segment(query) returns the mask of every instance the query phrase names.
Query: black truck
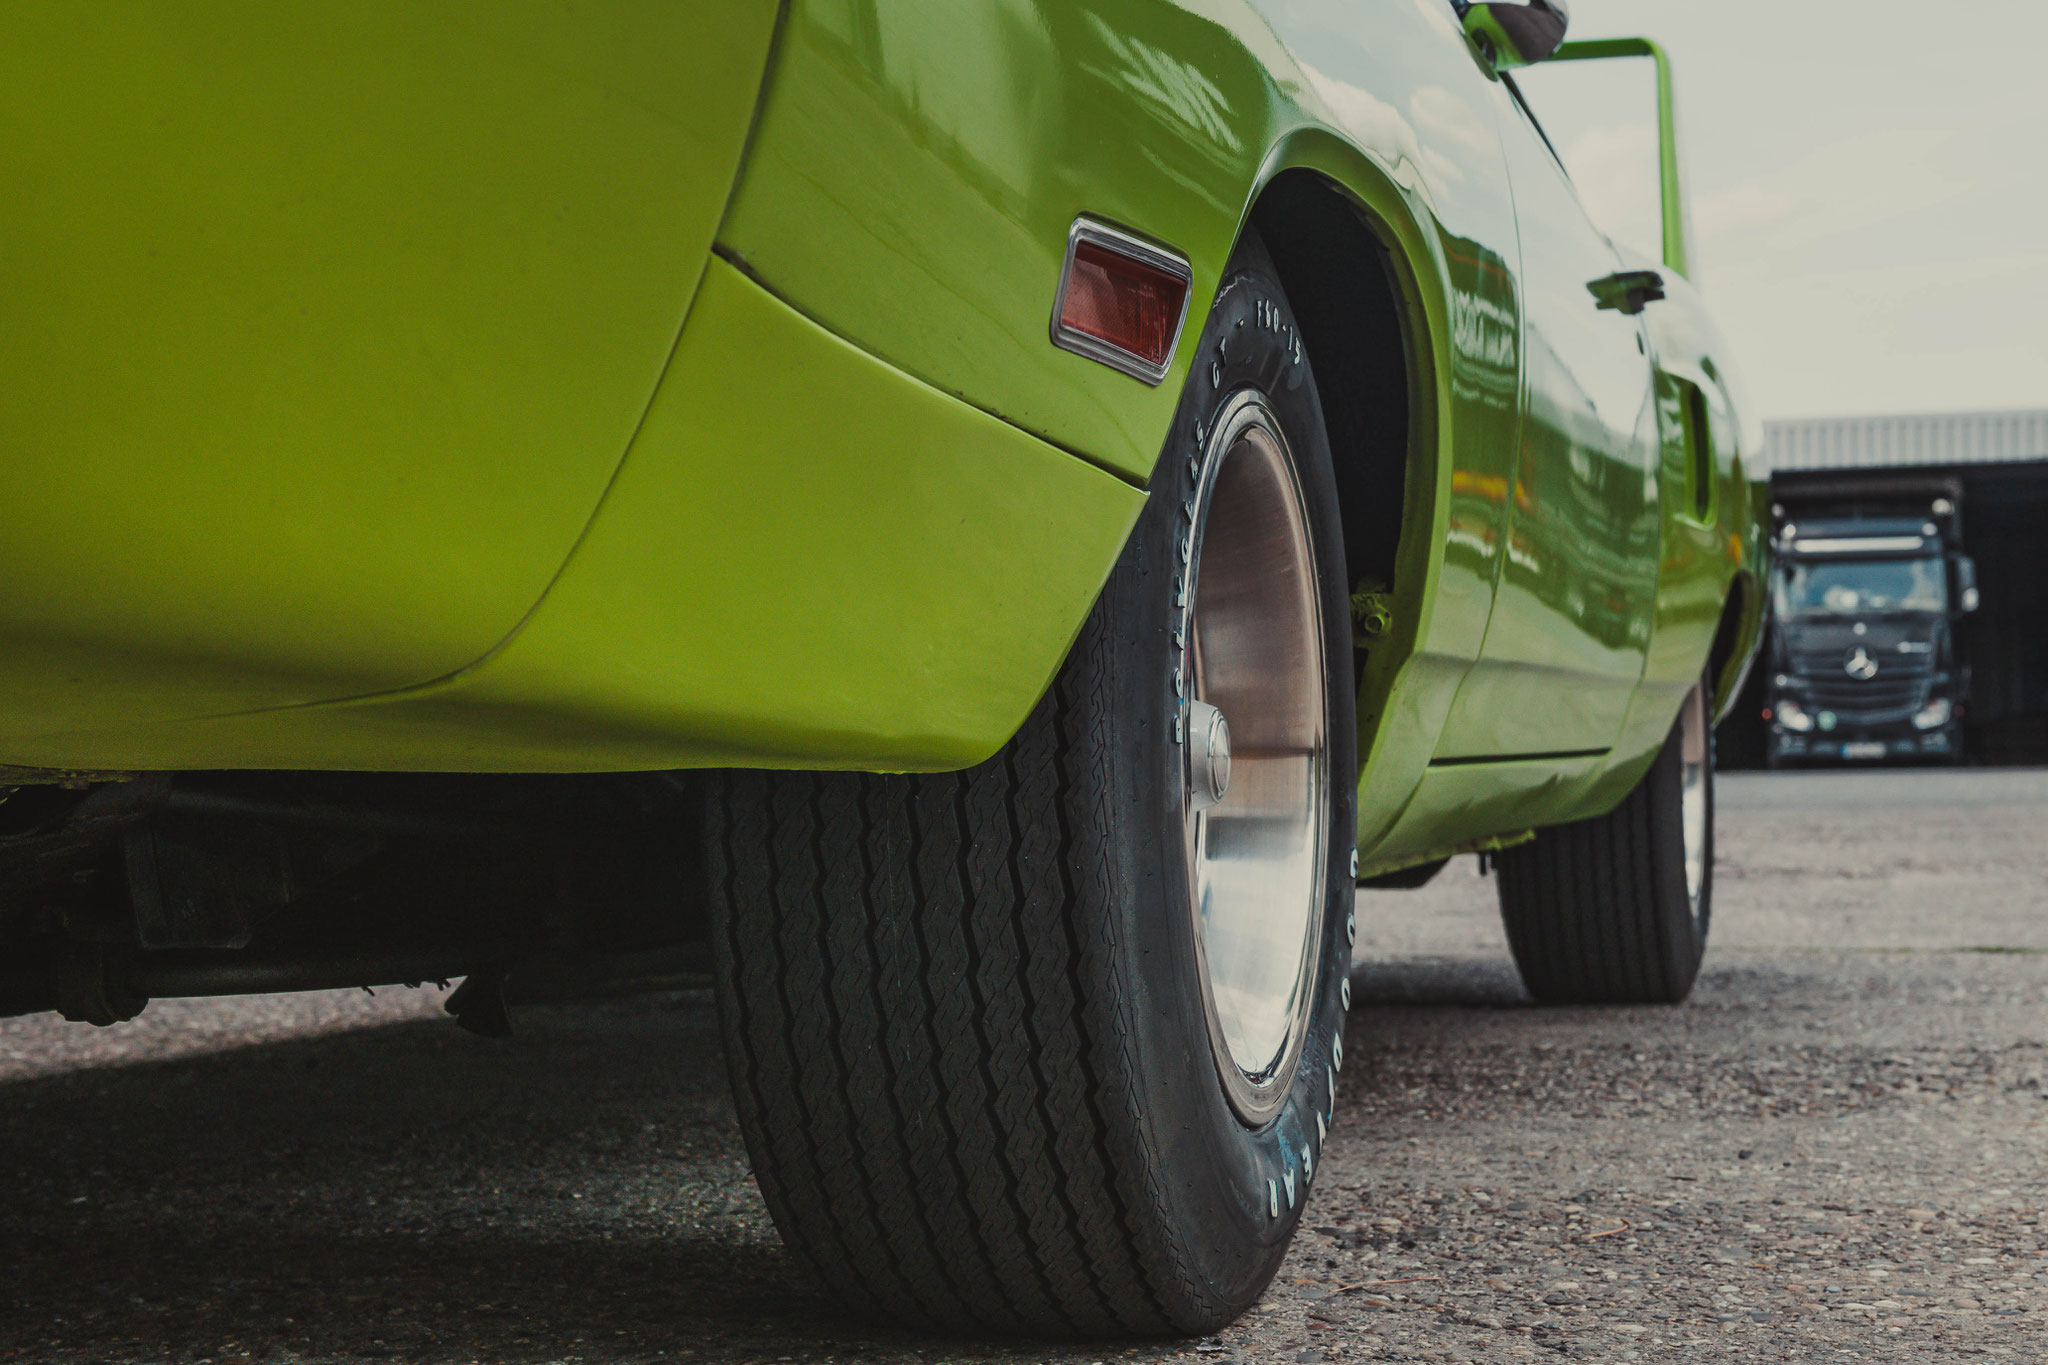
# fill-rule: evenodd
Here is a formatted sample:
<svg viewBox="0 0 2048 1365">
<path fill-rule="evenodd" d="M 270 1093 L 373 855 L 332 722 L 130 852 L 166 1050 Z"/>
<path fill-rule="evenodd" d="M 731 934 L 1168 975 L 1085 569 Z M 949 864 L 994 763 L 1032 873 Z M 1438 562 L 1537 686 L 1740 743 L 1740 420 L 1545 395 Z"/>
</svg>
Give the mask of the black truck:
<svg viewBox="0 0 2048 1365">
<path fill-rule="evenodd" d="M 1773 576 L 1774 620 L 1769 654 L 1767 762 L 1774 767 L 1804 763 L 1897 760 L 1960 762 L 1968 670 L 1958 645 L 1957 623 L 1978 604 L 1974 564 L 1961 552 L 1961 485 L 1953 478 L 1808 482 L 1795 500 L 1779 501 Z"/>
</svg>

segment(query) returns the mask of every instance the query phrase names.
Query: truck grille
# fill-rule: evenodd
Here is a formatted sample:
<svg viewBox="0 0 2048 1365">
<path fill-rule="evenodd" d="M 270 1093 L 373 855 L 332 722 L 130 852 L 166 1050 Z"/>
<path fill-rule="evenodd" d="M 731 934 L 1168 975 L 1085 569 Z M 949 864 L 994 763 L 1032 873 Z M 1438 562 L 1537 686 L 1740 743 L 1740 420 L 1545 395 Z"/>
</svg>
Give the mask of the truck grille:
<svg viewBox="0 0 2048 1365">
<path fill-rule="evenodd" d="M 1879 667 L 1879 676 L 1866 685 L 1848 676 L 1843 669 L 1855 643 L 1848 647 L 1796 648 L 1790 652 L 1791 672 L 1812 679 L 1832 682 L 1836 679 L 1858 686 L 1924 678 L 1935 671 L 1932 651 L 1921 654 L 1901 654 L 1891 648 L 1875 647 L 1867 650 Z"/>
<path fill-rule="evenodd" d="M 1901 719 L 1919 709 L 1925 702 L 1929 680 L 1926 670 L 1916 670 L 1914 675 L 1882 674 L 1866 682 L 1846 677 L 1834 679 L 1808 677 L 1804 689 L 1809 707 L 1876 720 Z"/>
</svg>

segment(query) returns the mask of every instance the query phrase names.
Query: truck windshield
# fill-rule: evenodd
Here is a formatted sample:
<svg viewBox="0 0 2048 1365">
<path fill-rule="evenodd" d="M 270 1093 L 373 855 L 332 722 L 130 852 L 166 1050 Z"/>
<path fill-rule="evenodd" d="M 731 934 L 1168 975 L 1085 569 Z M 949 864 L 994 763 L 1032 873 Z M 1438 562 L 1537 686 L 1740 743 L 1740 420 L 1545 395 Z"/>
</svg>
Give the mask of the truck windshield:
<svg viewBox="0 0 2048 1365">
<path fill-rule="evenodd" d="M 1778 611 L 1786 615 L 1838 614 L 1842 615 L 1890 612 L 1933 612 L 1945 609 L 1946 589 L 1941 559 L 1928 557 L 1905 560 L 1847 560 L 1828 562 L 1794 562 L 1784 565 L 1778 588 Z"/>
</svg>

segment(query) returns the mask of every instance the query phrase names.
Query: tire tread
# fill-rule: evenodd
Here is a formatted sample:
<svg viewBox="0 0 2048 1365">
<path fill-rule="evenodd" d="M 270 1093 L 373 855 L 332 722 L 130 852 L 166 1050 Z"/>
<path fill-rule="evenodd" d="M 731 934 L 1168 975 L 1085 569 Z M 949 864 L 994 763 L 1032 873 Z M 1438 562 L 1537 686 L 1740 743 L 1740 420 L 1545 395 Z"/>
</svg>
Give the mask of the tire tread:
<svg viewBox="0 0 2048 1365">
<path fill-rule="evenodd" d="M 1093 659 L 1059 679 L 1009 748 L 964 774 L 717 773 L 708 830 L 716 867 L 719 966 L 740 988 L 722 994 L 736 1094 L 763 1194 L 803 1265 L 838 1296 L 903 1321 L 958 1328 L 990 1325 L 1048 1335 L 1159 1334 L 1177 1325 L 1165 1301 L 1190 1294 L 1162 1295 L 1144 1254 L 1131 1210 L 1152 1179 L 1143 1162 L 1119 1161 L 1108 1115 L 1134 1118 L 1138 1096 L 1107 1094 L 1095 1055 L 1104 1047 L 1083 990 L 1091 959 L 1110 950 L 1070 908 L 1110 894 L 1109 854 L 1083 832 L 1105 827 L 1104 782 L 1073 765 L 1101 761 L 1095 726 L 1112 671 Z M 736 848 L 767 848 L 769 866 L 750 870 Z"/>
<path fill-rule="evenodd" d="M 1609 814 L 1542 830 L 1533 841 L 1502 851 L 1494 860 L 1500 903 L 1509 945 L 1528 991 L 1546 1003 L 1677 1003 L 1689 993 L 1704 945 L 1697 938 L 1685 900 L 1681 842 L 1677 834 L 1678 733 L 1676 726 L 1642 781 Z"/>
<path fill-rule="evenodd" d="M 1178 466 L 1165 466 L 1101 597 L 1040 703 L 997 756 L 966 772 L 911 775 L 740 771 L 706 774 L 713 947 L 733 1093 L 765 1201 L 797 1260 L 836 1297 L 886 1318 L 947 1328 L 1093 1338 L 1212 1331 L 1246 1308 L 1277 1269 L 1296 1215 L 1272 1224 L 1261 1202 L 1266 1157 L 1237 1126 L 1223 1140 L 1176 1120 L 1168 1091 L 1186 1057 L 1189 997 L 1174 995 L 1178 928 L 1143 909 L 1165 902 L 1154 864 L 1167 828 L 1163 715 L 1173 536 L 1182 508 Z M 1278 384 L 1316 466 L 1329 554 L 1325 629 L 1347 640 L 1341 524 L 1314 384 L 1267 254 L 1249 232 L 1219 286 L 1204 345 L 1259 319 L 1230 382 Z M 1166 449 L 1184 450 L 1225 391 L 1195 371 Z M 1260 1189 L 1224 1183 L 1211 1151 L 1258 1174 Z M 1202 1120 L 1230 1118 L 1220 1093 L 1193 1096 Z M 1338 797 L 1339 826 L 1356 823 L 1349 766 Z M 1326 909 L 1326 942 L 1337 939 L 1349 890 Z M 1322 997 L 1334 1018 L 1339 993 L 1332 967 Z M 1352 752 L 1349 710 L 1333 722 Z"/>
</svg>

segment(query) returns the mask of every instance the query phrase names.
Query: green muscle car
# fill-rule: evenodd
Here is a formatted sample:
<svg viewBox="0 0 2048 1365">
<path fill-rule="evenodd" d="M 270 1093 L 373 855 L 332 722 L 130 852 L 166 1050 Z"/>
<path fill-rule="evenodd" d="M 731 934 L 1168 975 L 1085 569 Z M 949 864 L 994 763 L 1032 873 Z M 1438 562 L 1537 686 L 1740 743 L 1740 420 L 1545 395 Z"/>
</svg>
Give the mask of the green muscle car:
<svg viewBox="0 0 2048 1365">
<path fill-rule="evenodd" d="M 472 1028 L 502 1030 L 506 1004 L 694 970 L 716 983 L 735 1099 L 763 1194 L 796 1259 L 847 1301 L 905 1322 L 1081 1336 L 1210 1331 L 1257 1299 L 1300 1220 L 1336 1112 L 1357 885 L 1418 885 L 1454 853 L 1487 852 L 1522 978 L 1539 1001 L 1678 1002 L 1700 966 L 1713 890 L 1712 735 L 1754 653 L 1765 595 L 1761 432 L 1690 276 L 1667 63 L 1646 40 L 1565 43 L 1565 0 L 212 0 L 79 7 L 0 0 L 0 507 L 0 1009 L 113 1024 L 161 997 L 466 977 L 449 1006 Z M 1654 59 L 1663 83 L 1663 259 L 1628 258 L 1593 224 L 1511 73 L 1531 61 Z"/>
</svg>

